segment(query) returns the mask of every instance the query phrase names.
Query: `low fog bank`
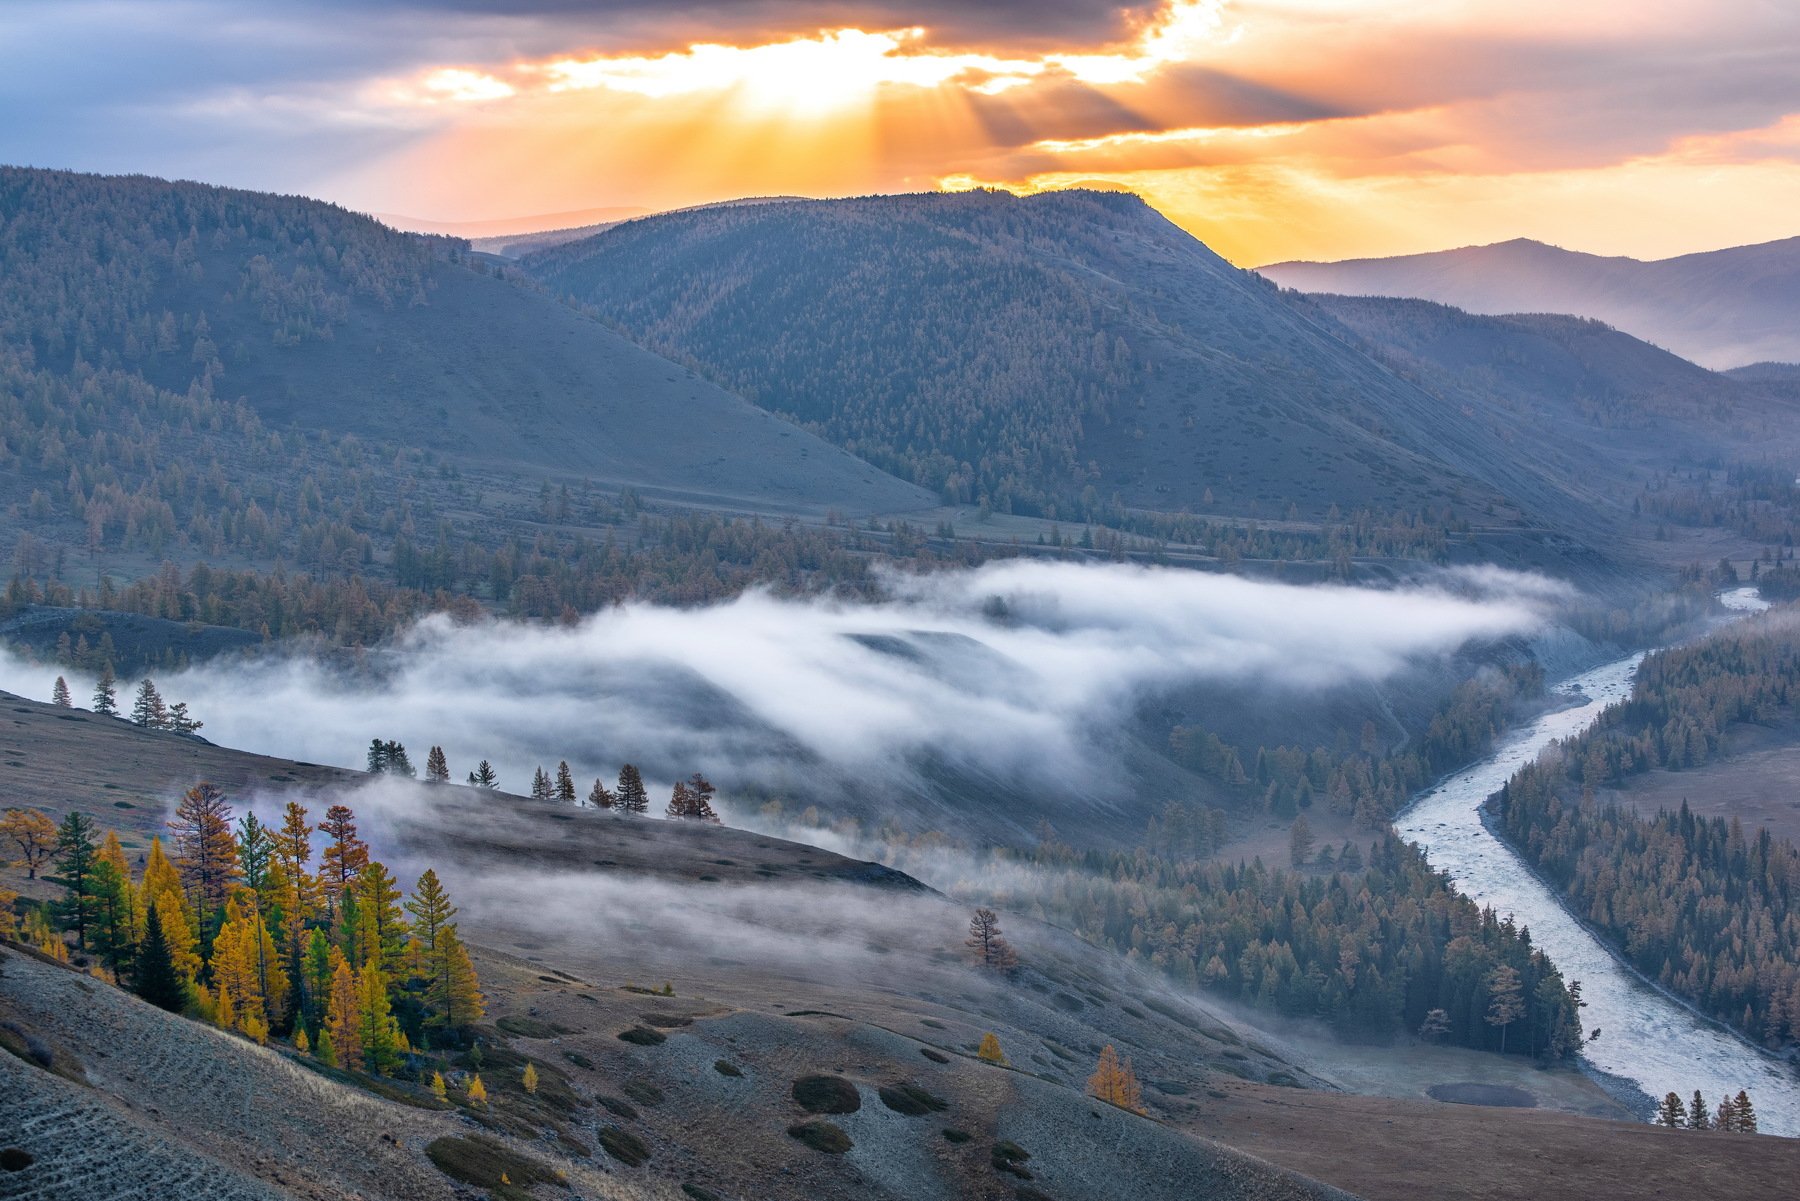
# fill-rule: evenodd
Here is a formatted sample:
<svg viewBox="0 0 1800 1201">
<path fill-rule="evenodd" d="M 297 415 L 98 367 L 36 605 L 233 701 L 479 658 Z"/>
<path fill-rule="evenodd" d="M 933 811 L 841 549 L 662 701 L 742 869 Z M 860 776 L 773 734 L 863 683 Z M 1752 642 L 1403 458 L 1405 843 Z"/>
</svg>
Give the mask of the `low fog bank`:
<svg viewBox="0 0 1800 1201">
<path fill-rule="evenodd" d="M 507 791 L 526 792 L 534 767 L 570 761 L 584 795 L 596 776 L 611 782 L 624 761 L 638 764 L 663 798 L 669 782 L 698 769 L 738 797 L 780 796 L 862 815 L 916 799 L 953 792 L 1033 798 L 1048 807 L 1125 802 L 1132 783 L 1123 761 L 1135 712 L 1154 697 L 1207 685 L 1275 707 L 1334 688 L 1378 684 L 1477 644 L 1540 632 L 1567 590 L 1547 579 L 1488 568 L 1441 572 L 1398 589 L 1294 585 L 1171 569 L 1011 560 L 963 572 L 890 576 L 887 601 L 853 604 L 752 593 L 713 607 L 680 609 L 630 603 L 565 628 L 496 621 L 461 626 L 433 617 L 367 658 L 367 670 L 348 672 L 304 654 L 207 664 L 157 679 L 164 696 L 187 701 L 215 743 L 306 761 L 358 767 L 370 738 L 399 739 L 422 770 L 428 746 L 444 746 L 456 781 L 486 757 Z M 54 670 L 1 657 L 0 687 L 45 699 Z M 92 681 L 70 679 L 80 702 Z"/>
</svg>

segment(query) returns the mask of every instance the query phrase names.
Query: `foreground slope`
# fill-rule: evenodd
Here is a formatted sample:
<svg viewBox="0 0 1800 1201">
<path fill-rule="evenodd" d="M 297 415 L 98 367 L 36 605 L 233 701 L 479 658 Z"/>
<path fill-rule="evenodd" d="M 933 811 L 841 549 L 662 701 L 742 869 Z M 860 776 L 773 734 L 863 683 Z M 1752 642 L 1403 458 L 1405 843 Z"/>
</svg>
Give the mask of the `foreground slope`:
<svg viewBox="0 0 1800 1201">
<path fill-rule="evenodd" d="M 148 179 L 0 168 L 0 272 L 9 282 L 0 304 L 0 363 L 14 376 L 7 390 L 21 396 L 83 386 L 97 368 L 166 392 L 242 399 L 267 428 L 323 430 L 376 443 L 424 448 L 463 466 L 588 479 L 609 487 L 628 485 L 719 507 L 814 512 L 906 509 L 929 501 L 923 494 L 499 274 L 468 255 L 462 241 L 401 235 L 369 219 L 317 201 Z M 127 432 L 132 416 L 115 384 L 91 398 L 107 428 Z M 239 429 L 215 427 L 215 455 L 229 463 Z"/>
<path fill-rule="evenodd" d="M 1728 368 L 1765 360 L 1800 361 L 1800 237 L 1785 240 L 1650 261 L 1573 252 L 1527 239 L 1416 255 L 1334 262 L 1283 262 L 1259 268 L 1260 273 L 1282 285 L 1304 291 L 1430 299 L 1482 314 L 1555 312 L 1598 319 L 1711 368 Z"/>
</svg>

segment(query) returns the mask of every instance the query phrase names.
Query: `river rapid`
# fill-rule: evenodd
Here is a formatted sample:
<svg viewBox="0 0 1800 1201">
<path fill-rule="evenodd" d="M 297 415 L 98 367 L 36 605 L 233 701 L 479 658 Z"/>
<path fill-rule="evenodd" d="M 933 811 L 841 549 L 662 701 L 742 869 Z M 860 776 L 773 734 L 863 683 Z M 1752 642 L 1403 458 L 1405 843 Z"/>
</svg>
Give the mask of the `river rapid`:
<svg viewBox="0 0 1800 1201">
<path fill-rule="evenodd" d="M 1644 982 L 1572 916 L 1513 850 L 1489 830 L 1479 816 L 1483 802 L 1547 745 L 1585 730 L 1605 708 L 1628 695 L 1642 655 L 1637 653 L 1566 680 L 1555 691 L 1586 702 L 1551 713 L 1506 739 L 1489 758 L 1446 779 L 1421 796 L 1395 820 L 1400 836 L 1420 844 L 1435 867 L 1448 872 L 1460 892 L 1529 928 L 1534 941 L 1568 978 L 1582 983 L 1585 1027 L 1603 1032 L 1583 1053 L 1603 1081 L 1624 1082 L 1652 1099 L 1674 1090 L 1686 1100 L 1698 1088 L 1712 1107 L 1722 1095 L 1748 1089 L 1763 1133 L 1800 1136 L 1800 1073 Z M 1722 596 L 1727 607 L 1744 614 L 1768 607 L 1749 588 Z"/>
</svg>

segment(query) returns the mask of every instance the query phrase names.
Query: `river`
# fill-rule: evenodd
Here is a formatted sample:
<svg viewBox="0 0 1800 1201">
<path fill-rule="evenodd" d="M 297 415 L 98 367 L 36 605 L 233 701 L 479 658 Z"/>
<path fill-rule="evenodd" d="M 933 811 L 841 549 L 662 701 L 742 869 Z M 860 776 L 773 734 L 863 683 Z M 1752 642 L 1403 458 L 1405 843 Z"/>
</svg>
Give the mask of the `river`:
<svg viewBox="0 0 1800 1201">
<path fill-rule="evenodd" d="M 1628 696 L 1641 653 L 1604 665 L 1563 682 L 1556 690 L 1587 702 L 1546 715 L 1505 740 L 1491 757 L 1444 780 L 1416 800 L 1394 823 L 1402 836 L 1421 845 L 1434 865 L 1450 874 L 1459 891 L 1530 928 L 1533 939 L 1569 979 L 1582 983 L 1585 1026 L 1603 1033 L 1583 1051 L 1587 1062 L 1605 1076 L 1626 1081 L 1653 1099 L 1676 1090 L 1686 1101 L 1697 1087 L 1713 1107 L 1721 1095 L 1747 1088 L 1755 1104 L 1761 1132 L 1800 1136 L 1800 1073 L 1695 1013 L 1642 981 L 1566 911 L 1557 895 L 1538 880 L 1521 858 L 1480 821 L 1481 803 L 1549 743 L 1584 730 L 1609 705 Z M 1722 596 L 1728 608 L 1747 613 L 1766 607 L 1749 588 Z"/>
</svg>

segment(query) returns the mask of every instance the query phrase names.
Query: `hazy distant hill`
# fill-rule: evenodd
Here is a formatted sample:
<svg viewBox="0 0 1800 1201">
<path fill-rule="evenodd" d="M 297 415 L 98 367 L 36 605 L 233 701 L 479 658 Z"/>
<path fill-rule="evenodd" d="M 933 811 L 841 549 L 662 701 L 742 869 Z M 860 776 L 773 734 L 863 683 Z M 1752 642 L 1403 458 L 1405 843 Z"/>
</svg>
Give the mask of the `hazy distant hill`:
<svg viewBox="0 0 1800 1201">
<path fill-rule="evenodd" d="M 938 194 L 748 206 L 645 218 L 526 258 L 523 265 L 557 291 L 570 294 L 649 347 L 702 368 L 748 398 L 805 423 L 883 467 L 954 498 L 1076 518 L 1116 494 L 1128 505 L 1167 510 L 1322 514 L 1332 507 L 1440 508 L 1457 495 L 1480 504 L 1499 495 L 1483 474 L 1494 457 L 1477 429 L 1347 345 L 1253 274 L 1237 270 L 1132 195 L 1066 191 L 1022 199 L 1003 193 Z"/>
<path fill-rule="evenodd" d="M 931 498 L 620 337 L 538 292 L 470 260 L 461 241 L 415 237 L 321 202 L 133 177 L 102 177 L 0 167 L 0 354 L 20 380 L 9 393 L 83 381 L 96 368 L 177 396 L 195 390 L 223 401 L 241 397 L 266 427 L 311 429 L 424 448 L 467 463 L 560 473 L 751 509 L 872 511 L 917 507 Z M 95 416 L 109 429 L 124 433 L 129 423 L 109 414 L 117 387 L 94 391 Z"/>
<path fill-rule="evenodd" d="M 1568 251 L 1526 239 L 1417 255 L 1326 263 L 1286 262 L 1260 268 L 1261 273 L 1287 287 L 1313 292 L 1409 297 L 1435 300 L 1477 313 L 1557 312 L 1595 318 L 1708 367 L 1725 368 L 1766 360 L 1800 360 L 1800 239 L 1796 238 L 1648 262 Z"/>
<path fill-rule="evenodd" d="M 551 228 L 536 223 L 525 229 L 499 233 L 449 228 L 438 230 L 403 224 L 401 228 L 416 228 L 470 237 L 473 249 L 505 258 L 516 259 L 530 253 L 596 235 L 619 224 L 648 214 L 650 210 L 633 209 L 629 210 L 595 210 L 606 214 L 600 220 L 561 224 Z M 737 199 L 693 206 L 673 211 L 693 211 L 710 208 L 785 202 L 804 198 L 789 196 L 774 196 Z"/>
</svg>

